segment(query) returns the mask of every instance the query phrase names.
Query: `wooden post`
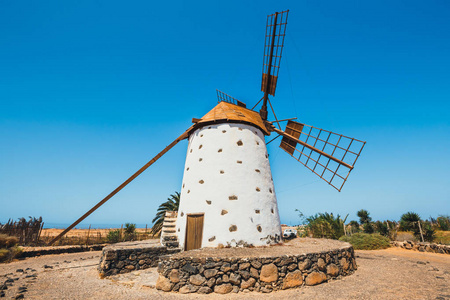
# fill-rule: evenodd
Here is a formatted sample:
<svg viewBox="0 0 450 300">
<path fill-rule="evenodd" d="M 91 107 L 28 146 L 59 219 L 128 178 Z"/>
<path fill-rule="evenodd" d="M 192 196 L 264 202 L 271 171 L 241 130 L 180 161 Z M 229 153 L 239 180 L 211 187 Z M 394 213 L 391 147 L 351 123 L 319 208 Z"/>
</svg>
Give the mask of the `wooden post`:
<svg viewBox="0 0 450 300">
<path fill-rule="evenodd" d="M 416 222 L 418 222 L 418 224 L 420 233 L 422 242 L 424 242 L 424 239 L 421 227 L 420 220 Z"/>
<path fill-rule="evenodd" d="M 87 234 L 86 245 L 89 245 L 89 235 L 91 227 L 91 225 L 90 223 Z"/>
<path fill-rule="evenodd" d="M 44 222 L 42 222 L 37 236 L 36 243 L 37 245 L 39 242 L 40 238 L 44 224 Z"/>
<path fill-rule="evenodd" d="M 119 240 L 123 242 L 123 225 L 122 223 L 120 230 L 119 236 Z"/>
</svg>

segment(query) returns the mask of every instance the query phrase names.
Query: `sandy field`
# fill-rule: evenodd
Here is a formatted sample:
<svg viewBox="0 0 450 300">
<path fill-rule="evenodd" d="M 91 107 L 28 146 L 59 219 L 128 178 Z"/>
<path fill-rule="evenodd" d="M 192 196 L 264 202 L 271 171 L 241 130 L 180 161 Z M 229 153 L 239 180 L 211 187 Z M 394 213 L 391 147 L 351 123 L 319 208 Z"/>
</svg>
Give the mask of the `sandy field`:
<svg viewBox="0 0 450 300">
<path fill-rule="evenodd" d="M 3 291 L 8 299 L 21 295 L 28 299 L 209 299 L 213 296 L 217 299 L 285 299 L 289 298 L 298 299 L 450 299 L 450 255 L 426 253 L 405 250 L 397 248 L 390 248 L 385 250 L 367 251 L 356 251 L 358 269 L 355 274 L 312 287 L 306 287 L 264 294 L 254 292 L 222 295 L 199 295 L 195 294 L 187 295 L 160 292 L 154 288 L 158 275 L 155 268 L 119 275 L 101 280 L 96 269 L 101 255 L 100 251 L 79 253 L 42 256 L 0 265 L 0 286 L 6 282 L 8 288 Z"/>
</svg>

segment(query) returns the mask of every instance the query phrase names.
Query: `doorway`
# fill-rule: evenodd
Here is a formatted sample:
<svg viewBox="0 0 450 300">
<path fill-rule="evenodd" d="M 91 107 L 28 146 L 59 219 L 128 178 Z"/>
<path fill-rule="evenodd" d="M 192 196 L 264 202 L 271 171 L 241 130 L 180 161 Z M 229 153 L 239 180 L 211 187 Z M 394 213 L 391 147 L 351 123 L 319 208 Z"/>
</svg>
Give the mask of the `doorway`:
<svg viewBox="0 0 450 300">
<path fill-rule="evenodd" d="M 202 241 L 203 229 L 204 214 L 188 214 L 187 217 L 185 244 L 185 251 L 189 250 L 201 248 Z"/>
</svg>

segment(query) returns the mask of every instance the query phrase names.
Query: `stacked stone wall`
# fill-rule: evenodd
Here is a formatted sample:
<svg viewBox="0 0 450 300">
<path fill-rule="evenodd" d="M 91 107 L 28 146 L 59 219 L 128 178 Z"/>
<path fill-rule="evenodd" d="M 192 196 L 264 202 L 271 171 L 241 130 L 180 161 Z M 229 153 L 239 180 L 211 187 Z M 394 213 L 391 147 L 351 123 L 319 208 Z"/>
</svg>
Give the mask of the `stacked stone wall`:
<svg viewBox="0 0 450 300">
<path fill-rule="evenodd" d="M 136 270 L 144 269 L 152 267 L 157 267 L 160 259 L 181 251 L 179 248 L 173 248 L 169 249 L 165 246 L 155 246 L 147 247 L 135 247 L 122 249 L 112 246 L 104 247 L 98 268 L 101 277 L 126 273 Z"/>
<path fill-rule="evenodd" d="M 103 249 L 108 244 L 98 244 L 96 245 L 92 245 L 86 246 L 82 245 L 70 246 L 45 247 L 24 247 L 23 251 L 20 255 L 21 258 L 32 257 L 44 255 L 56 254 L 69 253 L 74 253 L 92 251 L 99 251 Z"/>
<path fill-rule="evenodd" d="M 414 250 L 422 252 L 428 252 L 446 254 L 450 254 L 450 245 L 445 245 L 433 243 L 429 243 L 423 242 L 416 243 L 412 241 L 406 241 L 402 242 L 396 241 L 392 241 L 391 244 L 393 246 L 398 247 L 409 250 Z"/>
<path fill-rule="evenodd" d="M 251 258 L 206 258 L 172 257 L 161 260 L 158 266 L 159 277 L 155 288 L 166 292 L 195 293 L 207 294 L 212 292 L 223 294 L 232 292 L 253 291 L 267 293 L 278 290 L 299 287 L 305 285 L 315 285 L 353 273 L 357 267 L 352 246 L 324 252 L 275 257 Z"/>
</svg>

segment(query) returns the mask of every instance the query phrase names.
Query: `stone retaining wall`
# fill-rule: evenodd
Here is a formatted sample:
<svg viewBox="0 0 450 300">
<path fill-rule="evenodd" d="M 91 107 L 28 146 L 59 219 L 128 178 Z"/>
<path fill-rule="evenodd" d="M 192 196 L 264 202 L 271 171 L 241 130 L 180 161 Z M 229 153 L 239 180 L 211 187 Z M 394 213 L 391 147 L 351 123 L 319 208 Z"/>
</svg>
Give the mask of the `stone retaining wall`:
<svg viewBox="0 0 450 300">
<path fill-rule="evenodd" d="M 174 248 L 168 249 L 166 246 L 156 245 L 151 246 L 133 247 L 127 247 L 109 246 L 104 248 L 102 254 L 98 268 L 101 277 L 119 274 L 126 273 L 136 270 L 144 269 L 152 267 L 157 267 L 160 259 L 161 258 L 181 251 L 180 249 Z"/>
<path fill-rule="evenodd" d="M 165 292 L 194 293 L 207 294 L 213 292 L 221 294 L 244 291 L 254 291 L 266 293 L 282 289 L 294 288 L 306 285 L 316 285 L 329 280 L 352 274 L 357 268 L 352 245 L 339 249 L 315 253 L 275 257 L 235 258 L 208 258 L 172 257 L 162 260 L 158 266 L 159 277 L 156 284 L 156 288 Z"/>
<path fill-rule="evenodd" d="M 414 250 L 422 252 L 428 252 L 446 254 L 450 254 L 450 247 L 449 245 L 445 245 L 432 243 L 421 243 L 423 242 L 416 243 L 412 241 L 406 241 L 402 242 L 396 241 L 391 241 L 391 245 L 397 247 L 398 247 L 409 250 Z"/>
<path fill-rule="evenodd" d="M 73 253 L 91 251 L 99 251 L 103 249 L 108 244 L 99 244 L 95 245 L 91 245 L 87 246 L 83 245 L 69 246 L 63 246 L 41 247 L 23 247 L 23 251 L 20 256 L 20 258 L 32 257 L 44 255 L 56 254 L 69 253 Z"/>
</svg>

